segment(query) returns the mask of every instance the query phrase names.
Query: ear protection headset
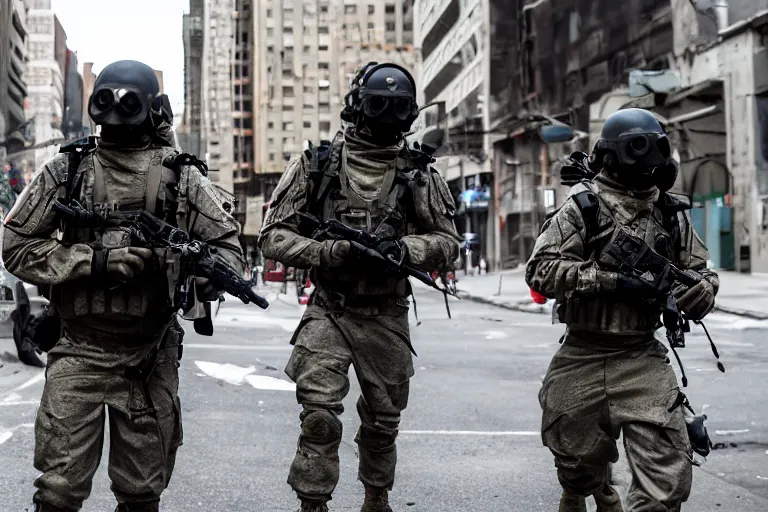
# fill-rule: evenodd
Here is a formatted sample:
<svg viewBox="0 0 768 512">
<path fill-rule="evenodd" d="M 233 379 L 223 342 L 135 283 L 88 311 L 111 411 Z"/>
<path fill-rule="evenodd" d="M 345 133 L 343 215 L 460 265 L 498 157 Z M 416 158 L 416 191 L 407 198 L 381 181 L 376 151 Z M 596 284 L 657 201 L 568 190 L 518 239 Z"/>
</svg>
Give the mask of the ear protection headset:
<svg viewBox="0 0 768 512">
<path fill-rule="evenodd" d="M 393 98 L 406 98 L 405 94 L 395 94 L 387 95 L 385 91 L 376 89 L 369 91 L 367 88 L 369 80 L 376 71 L 386 68 L 399 70 L 409 81 L 413 94 L 407 94 L 410 104 L 402 118 L 398 115 L 399 119 L 409 128 L 418 117 L 419 109 L 415 101 L 416 85 L 412 75 L 404 68 L 394 63 L 384 63 L 370 62 L 359 71 L 352 80 L 351 89 L 344 99 L 345 107 L 341 115 L 342 120 L 354 124 L 364 112 L 363 99 L 367 94 L 373 96 L 383 92 L 381 96 Z"/>
</svg>

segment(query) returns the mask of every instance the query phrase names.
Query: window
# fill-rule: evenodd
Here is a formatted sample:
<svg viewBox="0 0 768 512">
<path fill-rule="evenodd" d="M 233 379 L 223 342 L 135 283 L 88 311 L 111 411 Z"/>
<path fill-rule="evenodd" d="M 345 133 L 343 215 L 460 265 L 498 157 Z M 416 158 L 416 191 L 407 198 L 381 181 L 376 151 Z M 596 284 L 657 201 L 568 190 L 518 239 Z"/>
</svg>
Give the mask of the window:
<svg viewBox="0 0 768 512">
<path fill-rule="evenodd" d="M 234 128 L 238 128 L 237 129 L 241 128 L 242 124 L 241 119 L 234 119 Z"/>
<path fill-rule="evenodd" d="M 311 121 L 304 121 L 303 124 L 303 128 L 307 129 L 311 129 L 312 128 L 312 124 Z"/>
<path fill-rule="evenodd" d="M 314 105 L 310 104 L 304 104 L 303 106 L 303 110 L 305 111 L 312 110 L 314 109 Z"/>
<path fill-rule="evenodd" d="M 314 93 L 314 88 L 310 86 L 305 85 L 303 88 L 304 93 L 310 94 Z"/>
<path fill-rule="evenodd" d="M 239 85 L 235 85 L 234 88 L 234 94 L 236 95 L 240 95 L 241 93 L 241 86 Z"/>
<path fill-rule="evenodd" d="M 268 122 L 268 128 L 270 129 L 274 129 L 274 122 L 270 122 L 272 121 Z M 272 143 L 271 139 L 270 141 L 270 145 Z"/>
<path fill-rule="evenodd" d="M 368 5 L 368 14 L 374 14 L 375 12 L 375 6 L 373 5 Z"/>
<path fill-rule="evenodd" d="M 324 14 L 327 14 L 329 10 L 329 7 L 326 5 L 322 5 L 320 8 L 320 12 Z"/>
<path fill-rule="evenodd" d="M 328 26 L 322 26 L 318 27 L 318 34 L 329 34 L 329 30 Z"/>
<path fill-rule="evenodd" d="M 248 33 L 246 32 L 242 34 L 242 43 L 247 45 L 248 43 Z"/>
<path fill-rule="evenodd" d="M 270 45 L 268 46 L 267 47 L 267 53 L 273 53 L 274 51 L 274 46 Z"/>
<path fill-rule="evenodd" d="M 396 27 L 396 26 L 395 22 L 387 22 L 386 25 L 386 30 L 389 31 L 395 31 Z"/>
<path fill-rule="evenodd" d="M 289 152 L 284 152 L 283 154 L 283 158 L 285 162 L 290 162 L 291 158 L 291 153 Z"/>
<path fill-rule="evenodd" d="M 322 113 L 329 113 L 330 111 L 330 104 L 328 103 L 319 103 L 318 108 L 319 106 L 319 112 Z"/>
<path fill-rule="evenodd" d="M 329 132 L 330 130 L 330 122 L 328 121 L 321 121 L 319 125 L 320 127 L 320 131 L 323 132 Z"/>
<path fill-rule="evenodd" d="M 387 4 L 385 8 L 385 13 L 390 14 L 394 14 L 395 12 L 395 6 L 392 4 Z"/>
<path fill-rule="evenodd" d="M 282 111 L 286 112 L 290 112 L 294 110 L 293 106 L 291 105 L 283 105 L 282 107 Z"/>
<path fill-rule="evenodd" d="M 353 4 L 349 4 L 351 5 L 345 5 L 345 6 L 344 10 L 345 14 L 356 14 L 357 10 L 357 6 Z"/>
<path fill-rule="evenodd" d="M 270 162 L 274 162 L 276 158 L 274 153 L 270 153 L 269 156 L 269 160 Z"/>
<path fill-rule="evenodd" d="M 248 76 L 249 74 L 249 66 L 247 65 L 243 65 L 241 69 L 242 75 L 244 76 Z"/>
<path fill-rule="evenodd" d="M 303 53 L 307 54 L 310 53 L 311 47 L 308 45 L 304 45 L 303 48 Z"/>
<path fill-rule="evenodd" d="M 253 127 L 253 122 L 251 118 L 248 118 L 243 120 L 243 125 L 244 129 L 246 129 L 251 130 Z"/>
<path fill-rule="evenodd" d="M 321 51 L 328 51 L 329 48 L 328 45 L 319 45 L 318 50 Z"/>
<path fill-rule="evenodd" d="M 325 62 L 321 62 L 319 63 L 318 64 L 318 68 L 321 69 L 329 69 L 329 63 Z"/>
<path fill-rule="evenodd" d="M 293 145 L 293 137 L 287 137 L 283 138 L 283 146 L 286 146 Z"/>
<path fill-rule="evenodd" d="M 274 30 L 272 27 L 268 27 L 266 31 L 266 33 L 268 37 L 272 37 L 274 34 Z"/>
<path fill-rule="evenodd" d="M 283 131 L 292 131 L 294 130 L 294 126 L 293 122 L 284 122 L 283 125 Z"/>
<path fill-rule="evenodd" d="M 268 144 L 271 146 L 274 145 L 274 139 L 270 137 L 268 140 Z"/>
<path fill-rule="evenodd" d="M 288 26 L 284 26 L 283 29 L 283 33 L 286 34 L 293 34 L 293 28 Z"/>
<path fill-rule="evenodd" d="M 282 70 L 282 77 L 285 78 L 292 78 L 293 74 L 291 69 L 289 68 L 287 68 Z"/>
<path fill-rule="evenodd" d="M 294 96 L 294 90 L 292 86 L 284 86 L 283 89 L 283 96 L 289 98 L 293 98 Z"/>
<path fill-rule="evenodd" d="M 369 22 L 368 24 L 368 28 L 369 30 L 373 30 L 375 27 L 374 23 L 373 22 Z"/>
<path fill-rule="evenodd" d="M 252 102 L 249 100 L 247 100 L 243 102 L 243 111 L 248 112 L 252 112 Z"/>
<path fill-rule="evenodd" d="M 235 101 L 233 107 L 234 110 L 236 111 L 240 111 L 241 109 L 241 105 L 240 101 Z"/>
<path fill-rule="evenodd" d="M 293 18 L 293 9 L 291 8 L 285 8 L 283 12 L 283 17 L 284 19 Z"/>
<path fill-rule="evenodd" d="M 273 14 L 273 13 L 272 9 L 267 9 L 266 14 L 266 15 L 268 18 L 272 18 Z"/>
</svg>

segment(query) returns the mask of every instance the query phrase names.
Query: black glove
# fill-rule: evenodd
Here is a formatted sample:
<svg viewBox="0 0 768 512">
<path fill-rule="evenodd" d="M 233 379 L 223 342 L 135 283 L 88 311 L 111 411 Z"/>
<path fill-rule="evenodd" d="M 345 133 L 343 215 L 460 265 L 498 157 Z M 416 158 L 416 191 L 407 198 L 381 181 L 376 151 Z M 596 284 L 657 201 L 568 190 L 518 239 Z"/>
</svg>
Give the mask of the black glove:
<svg viewBox="0 0 768 512">
<path fill-rule="evenodd" d="M 407 246 L 398 240 L 385 240 L 380 242 L 376 247 L 377 251 L 390 261 L 396 264 L 398 268 L 403 266 L 405 264 L 407 257 Z"/>
<path fill-rule="evenodd" d="M 648 299 L 653 299 L 658 298 L 660 294 L 659 291 L 646 281 L 635 276 L 623 274 L 617 274 L 616 291 L 619 293 L 627 293 L 627 294 L 637 298 Z"/>
</svg>

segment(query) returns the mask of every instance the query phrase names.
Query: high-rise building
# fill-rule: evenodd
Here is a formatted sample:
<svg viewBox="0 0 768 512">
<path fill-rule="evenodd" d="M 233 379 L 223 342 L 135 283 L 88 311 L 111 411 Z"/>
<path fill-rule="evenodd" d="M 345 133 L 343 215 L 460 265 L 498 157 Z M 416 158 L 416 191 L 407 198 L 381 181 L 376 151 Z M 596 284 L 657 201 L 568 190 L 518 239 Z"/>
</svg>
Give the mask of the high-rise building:
<svg viewBox="0 0 768 512">
<path fill-rule="evenodd" d="M 255 188 L 268 198 L 285 166 L 300 150 L 304 140 L 318 141 L 331 139 L 340 126 L 339 114 L 352 77 L 361 66 L 370 61 L 392 61 L 413 71 L 415 64 L 413 48 L 413 0 L 378 1 L 368 0 L 259 0 L 259 8 L 255 17 L 254 88 L 254 117 L 257 132 L 254 169 L 263 185 Z"/>
<path fill-rule="evenodd" d="M 181 124 L 176 131 L 179 144 L 183 151 L 204 157 L 202 134 L 202 66 L 204 34 L 203 17 L 205 0 L 190 0 L 190 8 L 189 13 L 183 16 L 183 36 L 185 60 L 185 80 L 184 84 L 185 106 Z"/>
<path fill-rule="evenodd" d="M 25 146 L 26 136 L 21 130 L 26 121 L 24 113 L 24 102 L 27 95 L 27 87 L 25 82 L 27 29 L 26 28 L 26 8 L 22 0 L 0 0 L 0 153 L 13 153 L 19 151 Z"/>
<path fill-rule="evenodd" d="M 27 0 L 28 10 L 27 14 L 28 46 L 28 64 L 26 76 L 28 87 L 28 96 L 25 106 L 26 118 L 33 122 L 36 144 L 52 143 L 34 150 L 34 168 L 38 169 L 57 152 L 55 144 L 63 139 L 62 124 L 64 115 L 65 93 L 64 89 L 67 60 L 66 33 L 51 8 L 51 0 Z"/>
</svg>

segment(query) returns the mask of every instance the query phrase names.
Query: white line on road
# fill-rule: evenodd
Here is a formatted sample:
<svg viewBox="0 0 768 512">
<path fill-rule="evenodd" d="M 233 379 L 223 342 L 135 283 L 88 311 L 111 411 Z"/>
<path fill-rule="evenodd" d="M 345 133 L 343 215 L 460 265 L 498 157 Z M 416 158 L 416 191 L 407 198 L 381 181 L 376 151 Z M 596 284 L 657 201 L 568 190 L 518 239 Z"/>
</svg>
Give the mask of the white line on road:
<svg viewBox="0 0 768 512">
<path fill-rule="evenodd" d="M 10 429 L 11 430 L 6 430 L 0 427 L 0 445 L 1 445 L 10 439 L 15 431 L 21 428 L 34 428 L 34 424 L 28 423 L 30 424 L 22 424 Z"/>
<path fill-rule="evenodd" d="M 40 371 L 40 372 L 18 387 L 13 390 L 16 391 L 22 390 L 32 386 L 38 382 L 45 380 L 45 371 Z"/>
<path fill-rule="evenodd" d="M 206 344 L 184 343 L 184 348 L 209 349 L 234 350 L 267 351 L 289 351 L 294 348 L 288 344 L 282 345 L 272 345 L 230 344 Z"/>
<path fill-rule="evenodd" d="M 459 431 L 437 430 L 404 430 L 399 432 L 402 435 L 442 435 L 465 436 L 539 436 L 542 434 L 537 431 Z"/>
<path fill-rule="evenodd" d="M 19 401 L 5 402 L 7 401 L 0 402 L 0 407 L 14 406 L 25 405 L 38 405 L 40 401 L 38 400 L 29 400 L 27 401 Z"/>
</svg>

